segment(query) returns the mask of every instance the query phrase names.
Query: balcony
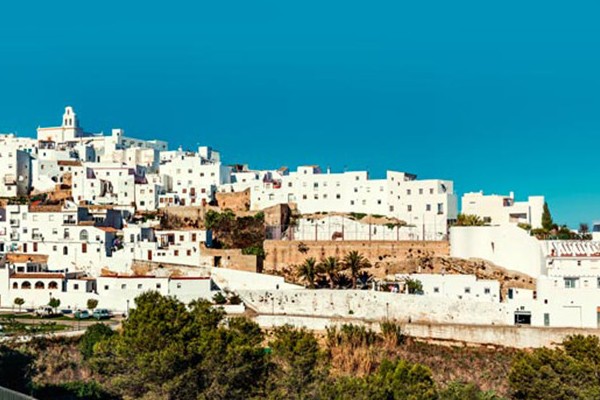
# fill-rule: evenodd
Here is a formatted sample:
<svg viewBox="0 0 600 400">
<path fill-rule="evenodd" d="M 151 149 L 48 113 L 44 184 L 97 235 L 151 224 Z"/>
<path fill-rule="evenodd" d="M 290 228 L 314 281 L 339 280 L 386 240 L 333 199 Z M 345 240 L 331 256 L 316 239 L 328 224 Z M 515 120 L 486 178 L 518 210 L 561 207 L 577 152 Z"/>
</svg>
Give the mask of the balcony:
<svg viewBox="0 0 600 400">
<path fill-rule="evenodd" d="M 10 240 L 13 241 L 18 241 L 19 239 L 19 233 L 17 232 L 12 232 L 10 235 Z"/>
<path fill-rule="evenodd" d="M 42 235 L 38 233 L 33 233 L 32 235 L 32 239 L 36 241 L 42 241 L 43 239 Z"/>
<path fill-rule="evenodd" d="M 74 225 L 78 222 L 77 221 L 75 217 L 68 217 L 63 219 L 63 224 L 66 225 Z"/>
</svg>

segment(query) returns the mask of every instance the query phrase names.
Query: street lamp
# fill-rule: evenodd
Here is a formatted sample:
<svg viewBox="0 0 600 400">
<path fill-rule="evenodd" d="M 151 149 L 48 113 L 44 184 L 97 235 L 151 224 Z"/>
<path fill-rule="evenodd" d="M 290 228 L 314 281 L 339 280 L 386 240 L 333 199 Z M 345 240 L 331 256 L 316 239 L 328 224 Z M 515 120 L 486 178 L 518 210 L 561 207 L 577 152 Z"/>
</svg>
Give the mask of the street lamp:
<svg viewBox="0 0 600 400">
<path fill-rule="evenodd" d="M 128 298 L 126 301 L 126 318 L 130 317 L 129 316 L 129 304 L 130 300 Z"/>
</svg>

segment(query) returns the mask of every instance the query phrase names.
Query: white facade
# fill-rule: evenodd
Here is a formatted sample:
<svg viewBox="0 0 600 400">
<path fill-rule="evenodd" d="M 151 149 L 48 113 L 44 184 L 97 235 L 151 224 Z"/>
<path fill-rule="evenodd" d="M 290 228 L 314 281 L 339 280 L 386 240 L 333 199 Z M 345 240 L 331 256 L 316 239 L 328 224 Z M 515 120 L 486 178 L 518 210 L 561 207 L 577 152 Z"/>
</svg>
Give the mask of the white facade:
<svg viewBox="0 0 600 400">
<path fill-rule="evenodd" d="M 198 152 L 194 153 L 180 151 L 172 152 L 165 157 L 161 154 L 160 174 L 163 178 L 163 184 L 167 193 L 159 203 L 160 207 L 172 205 L 200 205 L 208 203 L 214 199 L 214 194 L 219 186 L 230 182 L 230 169 L 221 163 L 219 154 L 208 147 L 199 147 Z M 171 198 L 176 199 L 172 204 L 169 200 L 163 200 Z"/>
<path fill-rule="evenodd" d="M 299 213 L 310 214 L 320 212 L 361 213 L 393 217 L 415 226 L 419 232 L 419 239 L 440 240 L 447 236 L 448 221 L 457 218 L 457 201 L 453 189 L 453 182 L 442 180 L 416 180 L 416 176 L 400 172 L 388 171 L 386 179 L 369 179 L 367 172 L 322 173 L 318 166 L 302 166 L 297 171 L 256 182 L 251 188 L 251 208 L 257 210 L 283 203 L 296 203 Z"/>
<path fill-rule="evenodd" d="M 521 223 L 528 224 L 534 229 L 541 228 L 541 222 L 545 200 L 543 196 L 529 196 L 527 201 L 515 201 L 512 191 L 508 196 L 498 195 L 484 195 L 483 192 L 465 193 L 462 198 L 462 214 L 478 215 L 487 223 L 493 225 L 510 224 L 508 223 L 516 224 Z"/>
<path fill-rule="evenodd" d="M 478 280 L 475 275 L 455 275 L 433 274 L 411 274 L 410 278 L 421 282 L 423 289 L 423 294 L 427 296 L 452 298 L 462 300 L 485 301 L 500 302 L 500 283 L 496 280 Z"/>
</svg>

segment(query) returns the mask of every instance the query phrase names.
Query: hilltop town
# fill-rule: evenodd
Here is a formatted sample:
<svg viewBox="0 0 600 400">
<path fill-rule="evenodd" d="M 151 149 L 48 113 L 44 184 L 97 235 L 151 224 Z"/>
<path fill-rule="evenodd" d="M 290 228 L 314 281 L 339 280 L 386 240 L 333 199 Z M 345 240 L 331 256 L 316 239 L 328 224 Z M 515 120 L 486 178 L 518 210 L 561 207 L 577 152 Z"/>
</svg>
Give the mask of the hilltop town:
<svg viewBox="0 0 600 400">
<path fill-rule="evenodd" d="M 578 233 L 554 224 L 543 196 L 531 196 L 520 202 L 513 195 L 463 194 L 460 211 L 452 179 L 419 179 L 414 173 L 387 171 L 385 179 L 371 179 L 366 171 L 331 172 L 315 165 L 255 171 L 246 165 L 229 165 L 218 151 L 206 145 L 192 151 L 170 150 L 166 141 L 134 139 L 118 128 L 108 134 L 85 132 L 73 107 L 66 107 L 59 127 L 38 127 L 36 138 L 0 134 L 0 308 L 36 310 L 52 301 L 65 314 L 88 308 L 88 304 L 127 316 L 137 296 L 151 290 L 187 303 L 200 299 L 218 302 L 232 315 L 248 313 L 264 328 L 290 324 L 318 330 L 345 321 L 369 325 L 392 319 L 403 322 L 411 335 L 422 338 L 523 347 L 541 346 L 560 341 L 572 328 L 595 329 L 600 325 L 600 304 L 595 300 L 600 290 L 600 244 L 584 226 Z"/>
</svg>

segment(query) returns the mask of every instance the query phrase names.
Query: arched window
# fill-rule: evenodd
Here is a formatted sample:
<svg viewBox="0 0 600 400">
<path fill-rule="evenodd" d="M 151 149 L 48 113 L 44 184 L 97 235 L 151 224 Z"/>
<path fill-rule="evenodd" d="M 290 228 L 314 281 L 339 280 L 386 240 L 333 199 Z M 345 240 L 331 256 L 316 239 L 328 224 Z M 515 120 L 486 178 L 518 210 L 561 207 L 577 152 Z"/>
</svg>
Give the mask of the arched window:
<svg viewBox="0 0 600 400">
<path fill-rule="evenodd" d="M 58 289 L 58 285 L 57 282 L 53 281 L 50 281 L 48 285 L 48 289 Z"/>
<path fill-rule="evenodd" d="M 13 282 L 12 288 L 14 289 L 18 289 L 18 284 L 17 282 Z"/>
<path fill-rule="evenodd" d="M 63 255 L 68 255 L 68 248 L 69 247 L 65 246 L 63 248 Z"/>
<path fill-rule="evenodd" d="M 21 285 L 21 289 L 31 289 L 31 283 L 28 281 L 23 281 Z"/>
<path fill-rule="evenodd" d="M 34 288 L 37 289 L 44 289 L 45 287 L 44 283 L 41 281 L 37 281 L 35 284 Z"/>
<path fill-rule="evenodd" d="M 84 229 L 80 233 L 80 240 L 83 241 L 87 241 L 88 239 L 88 231 Z"/>
</svg>

